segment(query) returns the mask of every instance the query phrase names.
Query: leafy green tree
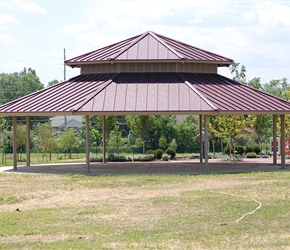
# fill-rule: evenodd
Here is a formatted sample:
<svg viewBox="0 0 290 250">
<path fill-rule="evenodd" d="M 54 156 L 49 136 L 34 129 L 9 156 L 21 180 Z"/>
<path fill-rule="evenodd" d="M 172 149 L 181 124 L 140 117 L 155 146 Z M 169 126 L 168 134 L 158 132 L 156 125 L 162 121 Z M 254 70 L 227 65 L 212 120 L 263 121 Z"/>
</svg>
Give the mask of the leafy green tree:
<svg viewBox="0 0 290 250">
<path fill-rule="evenodd" d="M 160 116 L 154 116 L 154 122 L 153 127 L 150 133 L 151 147 L 155 149 L 159 147 L 159 138 L 163 136 L 165 137 L 167 142 L 171 141 L 172 139 L 176 137 L 176 126 L 175 128 L 176 122 L 176 116 L 170 115 L 164 115 Z"/>
<path fill-rule="evenodd" d="M 218 116 L 212 116 L 209 120 L 209 130 L 210 130 L 212 134 L 219 138 L 229 138 L 230 144 L 230 156 L 232 152 L 233 143 L 233 140 L 238 139 L 243 137 L 242 131 L 243 131 L 247 124 L 247 121 L 244 115 L 220 115 Z"/>
<path fill-rule="evenodd" d="M 58 83 L 59 83 L 59 81 L 55 79 L 56 80 L 51 80 L 53 81 L 48 82 L 47 87 L 54 85 Z"/>
<path fill-rule="evenodd" d="M 17 134 L 17 149 L 19 152 L 19 158 L 20 156 L 19 160 L 21 160 L 21 153 L 24 147 L 25 147 L 26 141 L 26 125 L 21 124 L 17 124 L 17 130 L 16 128 Z"/>
<path fill-rule="evenodd" d="M 184 152 L 189 152 L 193 150 L 193 143 L 198 141 L 197 140 L 197 136 L 199 133 L 199 121 L 197 116 L 186 116 L 180 123 L 176 125 L 177 137 L 176 139 L 179 146 L 179 149 Z"/>
<path fill-rule="evenodd" d="M 259 77 L 255 77 L 249 81 L 248 84 L 249 86 L 255 88 L 259 90 L 262 90 L 261 78 Z"/>
<path fill-rule="evenodd" d="M 269 115 L 256 115 L 255 114 L 254 119 L 253 127 L 258 138 L 258 142 L 261 148 L 262 148 L 262 142 L 264 142 L 268 141 L 271 136 L 272 132 L 272 117 Z"/>
<path fill-rule="evenodd" d="M 175 138 L 173 139 L 172 140 L 169 144 L 169 147 L 175 150 L 176 151 L 178 146 L 176 142 L 176 139 Z"/>
<path fill-rule="evenodd" d="M 143 154 L 145 154 L 145 144 L 150 131 L 152 130 L 154 123 L 154 117 L 152 116 L 142 116 L 135 115 L 131 116 L 127 116 L 126 119 L 127 122 L 129 127 L 133 132 L 138 137 L 142 140 L 143 144 Z"/>
<path fill-rule="evenodd" d="M 241 83 L 246 84 L 246 67 L 244 65 L 240 66 L 240 63 L 238 63 L 234 61 L 230 66 L 230 71 L 232 75 L 233 73 L 233 80 L 234 80 Z"/>
<path fill-rule="evenodd" d="M 263 86 L 262 90 L 268 93 L 276 96 L 287 100 L 289 98 L 289 94 L 290 88 L 287 82 L 287 78 L 283 78 L 279 80 L 272 80 L 268 83 L 265 83 Z"/>
<path fill-rule="evenodd" d="M 60 145 L 69 152 L 69 156 L 70 160 L 72 158 L 71 153 L 72 153 L 72 149 L 77 145 L 77 137 L 73 128 L 67 128 L 60 134 L 59 141 Z"/>
<path fill-rule="evenodd" d="M 52 128 L 50 124 L 48 123 L 38 123 L 34 129 L 33 133 L 34 135 L 34 143 L 36 146 L 38 150 L 38 152 L 42 152 L 46 154 L 49 153 L 50 159 L 51 161 L 51 155 L 53 151 L 56 147 L 56 141 L 53 135 Z"/>
<path fill-rule="evenodd" d="M 123 146 L 124 145 L 123 143 L 124 141 L 122 139 L 122 133 L 119 129 L 119 127 L 117 124 L 111 132 L 109 142 L 109 146 L 112 148 L 116 148 L 117 150 L 118 156 L 119 154 L 119 148 Z"/>
<path fill-rule="evenodd" d="M 168 144 L 167 145 L 167 140 L 164 135 L 160 135 L 162 136 L 159 138 L 159 147 L 164 150 L 166 149 Z"/>
<path fill-rule="evenodd" d="M 1 143 L 0 145 L 2 149 L 2 163 L 6 163 L 6 153 L 8 148 L 11 147 L 11 132 L 9 128 L 9 126 L 6 120 L 2 117 L 0 117 L 0 139 L 1 137 L 0 143 Z"/>
<path fill-rule="evenodd" d="M 3 104 L 14 100 L 36 91 L 43 89 L 44 85 L 40 81 L 39 77 L 36 74 L 35 70 L 28 68 L 29 69 L 24 68 L 23 71 L 11 73 L 0 73 L 0 104 Z M 31 125 L 36 125 L 39 121 L 43 122 L 48 122 L 49 118 L 47 117 L 30 117 Z M 17 117 L 17 121 L 21 123 L 25 123 L 25 117 Z M 12 121 L 10 117 L 5 118 L 12 126 Z"/>
</svg>

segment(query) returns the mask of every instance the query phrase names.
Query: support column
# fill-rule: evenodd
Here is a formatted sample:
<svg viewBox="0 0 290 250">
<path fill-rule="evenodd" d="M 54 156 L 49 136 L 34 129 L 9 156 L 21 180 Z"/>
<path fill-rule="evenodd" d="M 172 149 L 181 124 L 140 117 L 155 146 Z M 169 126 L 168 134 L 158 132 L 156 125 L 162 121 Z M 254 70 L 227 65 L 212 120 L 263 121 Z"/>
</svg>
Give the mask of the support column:
<svg viewBox="0 0 290 250">
<path fill-rule="evenodd" d="M 15 116 L 12 117 L 13 125 L 13 170 L 17 170 L 17 117 Z"/>
<path fill-rule="evenodd" d="M 207 173 L 209 172 L 208 163 L 208 149 L 209 151 L 208 144 L 208 116 L 206 115 L 204 115 L 204 149 L 205 165 L 205 172 Z"/>
<path fill-rule="evenodd" d="M 107 162 L 106 161 L 106 116 L 103 116 L 103 121 L 102 125 L 103 133 L 103 163 Z"/>
<path fill-rule="evenodd" d="M 273 165 L 277 165 L 277 145 L 276 147 L 277 139 L 277 115 L 273 115 Z"/>
<path fill-rule="evenodd" d="M 285 169 L 286 165 L 285 158 L 285 115 L 281 115 L 281 137 L 280 141 L 281 145 L 281 169 Z"/>
<path fill-rule="evenodd" d="M 30 166 L 30 117 L 28 116 L 26 116 L 26 165 L 29 166 Z"/>
<path fill-rule="evenodd" d="M 85 117 L 86 139 L 86 166 L 87 174 L 90 174 L 90 145 L 89 147 L 90 143 L 89 130 L 90 130 L 89 121 L 89 117 L 87 114 Z"/>
<path fill-rule="evenodd" d="M 203 163 L 203 158 L 202 149 L 203 151 L 202 142 L 202 134 L 203 130 L 202 125 L 202 115 L 199 115 L 199 136 L 200 134 L 199 140 L 200 146 L 199 144 L 200 150 L 200 163 Z"/>
</svg>

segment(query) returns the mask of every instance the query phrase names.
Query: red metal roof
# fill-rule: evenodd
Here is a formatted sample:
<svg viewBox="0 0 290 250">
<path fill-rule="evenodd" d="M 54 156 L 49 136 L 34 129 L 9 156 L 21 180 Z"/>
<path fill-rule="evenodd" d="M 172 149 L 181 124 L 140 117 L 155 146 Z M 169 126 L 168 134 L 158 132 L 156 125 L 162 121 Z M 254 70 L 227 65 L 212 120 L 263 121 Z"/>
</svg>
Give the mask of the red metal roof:
<svg viewBox="0 0 290 250">
<path fill-rule="evenodd" d="M 117 114 L 121 115 L 130 114 L 230 114 L 285 114 L 290 113 L 290 103 L 284 100 L 232 80 L 217 74 L 189 73 L 121 73 L 119 74 L 103 74 L 81 75 L 73 78 L 65 82 L 54 85 L 11 102 L 0 106 L 0 115 L 5 116 L 10 116 L 14 115 L 23 116 L 28 115 L 32 116 L 37 115 L 60 115 L 67 114 L 80 115 L 89 114 L 93 115 L 104 114 Z"/>
<path fill-rule="evenodd" d="M 231 64 L 233 60 L 207 51 L 169 38 L 149 31 L 142 34 L 105 47 L 85 54 L 65 61 L 66 65 L 74 67 L 79 66 L 82 64 L 91 63 L 98 63 L 110 61 L 148 61 L 165 60 L 169 61 L 180 60 L 184 60 L 198 62 L 205 62 L 216 63 L 219 65 L 225 65 L 227 66 Z"/>
</svg>

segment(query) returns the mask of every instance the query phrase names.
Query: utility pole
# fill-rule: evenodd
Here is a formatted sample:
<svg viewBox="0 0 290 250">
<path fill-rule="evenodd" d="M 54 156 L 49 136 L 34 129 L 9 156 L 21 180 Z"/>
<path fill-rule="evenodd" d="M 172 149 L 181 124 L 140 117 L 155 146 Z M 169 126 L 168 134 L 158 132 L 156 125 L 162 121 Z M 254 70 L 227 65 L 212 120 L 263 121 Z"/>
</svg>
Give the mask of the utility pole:
<svg viewBox="0 0 290 250">
<path fill-rule="evenodd" d="M 66 81 L 66 67 L 65 63 L 66 57 L 66 52 L 64 47 L 64 81 Z M 65 129 L 67 126 L 67 118 L 65 115 L 64 117 Z"/>
</svg>

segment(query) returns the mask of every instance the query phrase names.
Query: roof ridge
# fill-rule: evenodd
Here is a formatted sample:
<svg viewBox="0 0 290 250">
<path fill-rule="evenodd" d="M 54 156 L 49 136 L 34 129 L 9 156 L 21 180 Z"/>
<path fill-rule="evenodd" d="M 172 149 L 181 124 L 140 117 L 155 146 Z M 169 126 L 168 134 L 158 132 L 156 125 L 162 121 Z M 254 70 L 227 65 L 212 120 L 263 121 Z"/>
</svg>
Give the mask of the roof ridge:
<svg viewBox="0 0 290 250">
<path fill-rule="evenodd" d="M 145 37 L 145 36 L 151 32 L 148 31 L 146 32 L 145 32 L 140 35 L 136 38 L 132 40 L 129 44 L 118 52 L 112 57 L 109 57 L 108 60 L 114 60 L 119 56 L 125 52 L 127 50 L 137 43 L 139 41 Z"/>
<path fill-rule="evenodd" d="M 147 32 L 151 35 L 157 40 L 161 43 L 168 49 L 177 56 L 181 58 L 179 59 L 186 59 L 185 57 L 178 52 L 171 46 L 165 41 L 160 37 L 159 37 L 160 35 L 156 33 L 149 31 L 151 32 Z"/>
<path fill-rule="evenodd" d="M 75 105 L 71 110 L 73 112 L 77 112 L 78 110 L 92 99 L 102 91 L 108 87 L 116 78 L 119 74 L 113 74 L 113 77 L 109 80 L 105 82 L 104 81 L 104 86 L 96 91 L 96 92 L 91 93 L 84 101 L 79 104 Z"/>
<path fill-rule="evenodd" d="M 219 110 L 218 107 L 217 107 L 210 101 L 199 91 L 188 81 L 181 75 L 178 73 L 179 78 L 183 80 L 186 85 L 193 91 L 204 101 L 214 110 Z"/>
</svg>

